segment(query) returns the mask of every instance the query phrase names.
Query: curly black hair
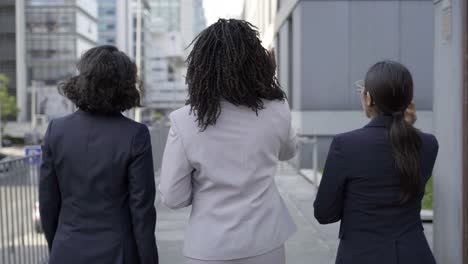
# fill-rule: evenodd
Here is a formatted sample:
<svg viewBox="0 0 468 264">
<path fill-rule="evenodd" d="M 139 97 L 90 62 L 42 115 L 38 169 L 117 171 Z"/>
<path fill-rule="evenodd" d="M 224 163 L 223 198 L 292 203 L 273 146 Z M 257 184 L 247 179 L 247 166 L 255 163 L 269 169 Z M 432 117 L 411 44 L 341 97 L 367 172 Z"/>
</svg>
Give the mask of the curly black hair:
<svg viewBox="0 0 468 264">
<path fill-rule="evenodd" d="M 286 100 L 286 94 L 282 91 L 275 75 L 276 71 L 276 64 L 270 53 L 262 46 L 257 28 L 250 23 L 242 20 L 230 19 L 219 19 L 218 21 L 200 33 L 191 44 L 193 48 L 187 59 L 188 68 L 186 77 L 189 93 L 187 104 L 191 106 L 191 111 L 196 115 L 198 124 L 201 130 L 205 130 L 208 126 L 216 124 L 217 119 L 221 113 L 220 101 L 225 100 L 237 106 L 242 105 L 248 107 L 257 113 L 264 108 L 262 99 L 271 100 Z"/>
<path fill-rule="evenodd" d="M 69 99 L 80 109 L 86 112 L 97 114 L 111 114 L 120 113 L 135 107 L 140 106 L 140 92 L 142 92 L 142 87 L 137 77 L 137 67 L 126 54 L 120 51 L 116 47 L 109 45 L 103 45 L 91 49 L 84 53 L 77 65 L 79 74 L 70 78 L 59 85 L 58 89 L 61 94 Z"/>
</svg>

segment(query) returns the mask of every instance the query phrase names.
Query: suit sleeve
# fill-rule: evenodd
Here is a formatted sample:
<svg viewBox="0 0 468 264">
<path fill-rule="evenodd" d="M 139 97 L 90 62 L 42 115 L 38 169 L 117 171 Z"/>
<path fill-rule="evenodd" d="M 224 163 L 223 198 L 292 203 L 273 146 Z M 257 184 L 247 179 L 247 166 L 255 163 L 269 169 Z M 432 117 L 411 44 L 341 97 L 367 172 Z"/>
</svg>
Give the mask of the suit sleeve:
<svg viewBox="0 0 468 264">
<path fill-rule="evenodd" d="M 132 159 L 129 166 L 128 176 L 129 178 L 129 200 L 133 226 L 133 231 L 137 245 L 138 252 L 141 264 L 153 264 L 158 263 L 158 253 L 156 245 L 155 232 L 156 221 L 155 198 L 155 181 L 153 165 L 152 150 L 150 135 L 147 127 L 142 124 L 139 130 L 133 141 L 132 148 Z"/>
<path fill-rule="evenodd" d="M 296 132 L 292 124 L 291 119 L 289 119 L 289 129 L 287 137 L 284 141 L 281 148 L 279 156 L 279 160 L 282 161 L 286 161 L 291 159 L 296 155 L 298 147 L 297 137 Z"/>
<path fill-rule="evenodd" d="M 174 121 L 169 133 L 164 153 L 161 172 L 161 181 L 159 186 L 162 202 L 168 207 L 174 209 L 185 207 L 191 205 L 192 199 L 192 189 L 191 174 L 194 169 L 190 164 L 187 157 L 182 140 L 178 134 L 177 127 Z"/>
<path fill-rule="evenodd" d="M 319 223 L 324 224 L 334 223 L 340 220 L 341 218 L 343 206 L 343 195 L 345 184 L 345 174 L 346 169 L 344 166 L 343 155 L 339 138 L 335 137 L 331 145 L 327 159 L 323 175 L 314 204 L 314 214 Z"/>
<path fill-rule="evenodd" d="M 48 245 L 50 251 L 51 250 L 54 238 L 57 228 L 61 205 L 61 196 L 56 172 L 54 166 L 53 155 L 50 144 L 52 129 L 52 121 L 50 123 L 46 133 L 42 147 L 42 162 L 40 170 L 39 193 L 39 206 L 41 222 Z"/>
</svg>

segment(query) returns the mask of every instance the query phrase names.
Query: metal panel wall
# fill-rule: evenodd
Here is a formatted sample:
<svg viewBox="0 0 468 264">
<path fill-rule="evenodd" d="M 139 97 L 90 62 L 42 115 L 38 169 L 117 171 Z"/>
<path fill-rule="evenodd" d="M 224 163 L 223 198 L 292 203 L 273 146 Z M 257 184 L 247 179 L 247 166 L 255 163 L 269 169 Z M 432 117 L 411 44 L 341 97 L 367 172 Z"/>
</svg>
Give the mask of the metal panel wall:
<svg viewBox="0 0 468 264">
<path fill-rule="evenodd" d="M 294 110 L 355 110 L 360 109 L 359 99 L 354 92 L 353 85 L 355 81 L 363 78 L 368 68 L 378 60 L 387 59 L 399 60 L 408 65 L 414 76 L 416 91 L 416 101 L 418 109 L 431 110 L 433 97 L 433 34 L 433 3 L 429 0 L 422 1 L 299 1 L 289 16 L 294 16 L 294 29 L 301 28 L 300 36 L 295 36 L 297 30 L 293 30 L 293 47 L 296 47 L 295 41 L 301 41 L 301 68 L 293 71 L 294 79 L 300 79 L 301 101 L 300 107 Z M 286 56 L 289 45 L 280 45 L 283 62 L 288 60 Z M 283 63 L 279 65 L 280 78 L 284 71 L 283 67 L 294 67 L 293 65 Z M 288 22 L 285 20 L 280 29 L 280 38 Z M 303 26 L 296 26 L 299 22 Z"/>
<path fill-rule="evenodd" d="M 349 3 L 346 1 L 324 1 L 322 2 L 302 2 L 295 8 L 303 8 L 303 13 L 302 22 L 303 26 L 302 39 L 303 47 L 301 75 L 302 75 L 302 108 L 297 110 L 341 110 L 348 109 L 347 98 L 349 97 L 350 85 L 348 81 L 348 56 L 349 38 L 348 33 L 349 11 Z"/>
<path fill-rule="evenodd" d="M 400 5 L 400 50 L 399 57 L 400 61 L 406 65 L 413 74 L 415 89 L 415 102 L 418 110 L 432 110 L 433 102 L 433 93 L 434 59 L 433 55 L 434 45 L 434 9 L 433 4 L 426 1 L 402 1 Z"/>
</svg>

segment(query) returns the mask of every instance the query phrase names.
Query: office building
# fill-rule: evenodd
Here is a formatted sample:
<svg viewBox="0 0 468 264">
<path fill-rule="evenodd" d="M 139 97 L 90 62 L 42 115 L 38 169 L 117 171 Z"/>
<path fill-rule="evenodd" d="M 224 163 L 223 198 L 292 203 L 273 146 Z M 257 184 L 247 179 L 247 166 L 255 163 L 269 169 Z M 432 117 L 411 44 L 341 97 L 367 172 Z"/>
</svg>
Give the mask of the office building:
<svg viewBox="0 0 468 264">
<path fill-rule="evenodd" d="M 153 84 L 148 80 L 151 76 L 150 65 L 150 60 L 151 52 L 154 48 L 154 44 L 152 40 L 152 32 L 153 32 L 150 2 L 147 0 L 132 0 L 131 4 L 133 34 L 133 49 L 132 53 L 138 68 L 139 68 L 139 77 L 143 84 L 146 89 L 151 89 Z M 138 40 L 138 30 L 140 30 L 140 40 Z M 139 24 L 138 21 L 139 17 L 141 19 Z M 139 25 L 141 28 L 139 29 Z"/>
<path fill-rule="evenodd" d="M 294 123 L 301 135 L 317 138 L 318 166 L 323 167 L 331 140 L 334 135 L 366 125 L 367 120 L 361 111 L 360 97 L 355 91 L 354 83 L 364 78 L 367 69 L 378 60 L 387 59 L 397 60 L 408 66 L 413 74 L 415 85 L 415 101 L 418 112 L 417 126 L 426 131 L 432 131 L 433 76 L 433 38 L 434 26 L 433 1 L 350 1 L 334 0 L 324 1 L 285 0 L 280 1 L 262 0 L 258 1 L 245 1 L 244 18 L 259 26 L 265 47 L 274 50 L 278 68 L 277 72 L 280 83 L 288 95 L 289 102 L 292 108 Z M 301 154 L 296 162 L 302 167 L 311 167 L 314 144 L 304 144 L 301 149 Z"/>
<path fill-rule="evenodd" d="M 26 65 L 28 99 L 25 106 L 21 107 L 30 118 L 31 92 L 35 91 L 37 102 L 37 114 L 43 115 L 50 119 L 70 113 L 74 106 L 66 99 L 57 94 L 57 86 L 62 81 L 76 73 L 76 63 L 84 52 L 97 44 L 98 36 L 97 23 L 98 9 L 96 0 L 56 0 L 52 1 L 38 0 L 26 0 L 25 4 L 26 46 Z"/>
<path fill-rule="evenodd" d="M 15 8 L 15 1 L 4 1 L 0 2 L 0 74 L 6 75 L 11 81 L 9 89 L 11 94 L 16 93 L 16 30 L 15 25 L 16 21 Z"/>
<path fill-rule="evenodd" d="M 187 89 L 184 78 L 186 70 L 185 60 L 190 50 L 186 48 L 200 31 L 204 29 L 206 25 L 203 6 L 201 0 L 153 0 L 151 3 L 151 10 L 153 22 L 153 42 L 155 46 L 152 52 L 151 59 L 151 77 L 152 89 L 146 89 L 145 105 L 149 108 L 158 112 L 168 112 L 184 105 L 187 98 Z"/>
<path fill-rule="evenodd" d="M 16 96 L 17 106 L 21 111 L 25 104 L 26 94 L 26 89 L 25 85 L 26 81 L 24 56 L 25 52 L 25 46 L 24 35 L 25 31 L 24 26 L 24 0 L 5 0 L 0 2 L 0 73 L 5 75 L 10 79 L 9 90 L 10 94 Z M 23 115 L 20 113 L 17 119 L 21 120 Z"/>
<path fill-rule="evenodd" d="M 134 57 L 133 50 L 133 27 L 132 12 L 129 11 L 131 2 L 130 0 L 100 0 L 98 3 L 98 44 L 102 45 L 107 44 L 116 46 L 122 51 L 128 54 L 129 56 Z"/>
<path fill-rule="evenodd" d="M 154 0 L 151 2 L 152 8 L 152 14 L 154 18 L 160 18 L 165 22 L 163 27 L 166 32 L 182 32 L 183 40 L 187 46 L 206 26 L 206 22 L 203 5 L 203 0 Z"/>
</svg>

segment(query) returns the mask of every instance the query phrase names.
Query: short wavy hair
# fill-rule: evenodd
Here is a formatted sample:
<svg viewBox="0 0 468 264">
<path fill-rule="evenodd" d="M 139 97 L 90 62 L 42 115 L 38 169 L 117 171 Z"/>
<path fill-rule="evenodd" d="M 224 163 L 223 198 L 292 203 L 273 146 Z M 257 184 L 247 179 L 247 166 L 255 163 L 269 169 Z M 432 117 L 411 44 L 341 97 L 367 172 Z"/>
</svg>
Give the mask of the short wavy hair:
<svg viewBox="0 0 468 264">
<path fill-rule="evenodd" d="M 78 108 L 86 112 L 97 114 L 111 114 L 120 113 L 133 108 L 140 106 L 140 94 L 142 91 L 142 86 L 137 76 L 137 66 L 126 54 L 120 51 L 116 47 L 109 45 L 103 45 L 91 49 L 84 53 L 77 65 L 78 75 L 70 78 L 58 86 L 60 94 L 72 101 Z"/>
</svg>

